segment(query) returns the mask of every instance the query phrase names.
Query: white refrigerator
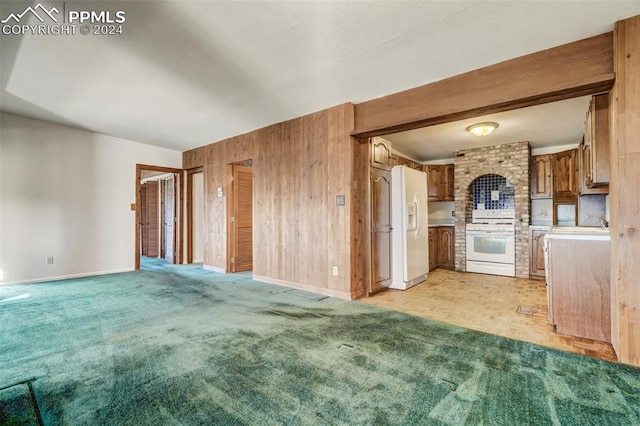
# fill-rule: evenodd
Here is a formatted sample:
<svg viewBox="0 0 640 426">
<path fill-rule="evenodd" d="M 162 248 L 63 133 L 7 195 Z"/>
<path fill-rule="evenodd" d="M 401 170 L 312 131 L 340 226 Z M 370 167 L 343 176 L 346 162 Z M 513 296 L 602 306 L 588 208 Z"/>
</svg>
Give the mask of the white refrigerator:
<svg viewBox="0 0 640 426">
<path fill-rule="evenodd" d="M 391 288 L 405 290 L 425 280 L 427 276 L 429 267 L 428 244 L 428 210 L 427 179 L 426 173 L 403 166 L 394 166 L 392 170 L 392 257 L 393 267 Z"/>
</svg>

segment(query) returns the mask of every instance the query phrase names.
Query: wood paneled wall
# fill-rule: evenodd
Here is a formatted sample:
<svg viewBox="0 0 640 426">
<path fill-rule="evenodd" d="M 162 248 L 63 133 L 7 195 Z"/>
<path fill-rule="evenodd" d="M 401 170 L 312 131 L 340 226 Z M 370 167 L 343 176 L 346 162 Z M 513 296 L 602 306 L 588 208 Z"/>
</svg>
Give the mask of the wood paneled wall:
<svg viewBox="0 0 640 426">
<path fill-rule="evenodd" d="M 640 366 L 640 261 L 640 178 L 640 98 L 640 15 L 617 23 L 614 33 L 614 60 L 616 79 L 611 98 L 611 171 L 610 192 L 612 253 L 611 260 L 612 286 L 611 290 L 612 302 L 612 343 L 621 362 Z"/>
<path fill-rule="evenodd" d="M 353 104 L 346 104 L 277 124 L 184 153 L 184 169 L 203 166 L 205 198 L 205 267 L 224 272 L 227 264 L 226 193 L 228 185 L 225 165 L 249 159 L 253 160 L 254 178 L 254 278 L 262 281 L 295 287 L 344 298 L 358 297 L 352 293 L 351 282 L 354 275 L 357 283 L 361 271 L 351 271 L 352 241 L 357 237 L 351 232 L 353 213 L 356 207 L 352 200 L 357 194 L 351 189 L 355 166 L 354 155 L 362 147 L 349 135 L 353 130 Z M 345 195 L 345 205 L 336 205 L 336 195 Z M 216 192 L 218 187 L 224 188 L 225 196 L 218 199 Z M 335 266 L 339 274 L 332 274 Z"/>
<path fill-rule="evenodd" d="M 513 59 L 412 89 L 357 104 L 355 108 L 356 133 L 360 136 L 375 136 L 499 112 L 609 90 L 614 80 L 612 61 L 613 52 L 612 32 L 600 35 Z"/>
</svg>

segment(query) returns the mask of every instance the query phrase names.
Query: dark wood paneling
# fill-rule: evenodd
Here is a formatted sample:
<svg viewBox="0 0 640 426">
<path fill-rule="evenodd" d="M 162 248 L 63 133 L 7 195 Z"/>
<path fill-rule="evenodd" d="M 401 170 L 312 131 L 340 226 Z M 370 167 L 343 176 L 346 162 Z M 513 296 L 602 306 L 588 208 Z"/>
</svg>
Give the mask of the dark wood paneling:
<svg viewBox="0 0 640 426">
<path fill-rule="evenodd" d="M 492 113 L 545 103 L 608 90 L 614 82 L 612 32 L 513 59 L 409 90 L 361 103 L 355 106 L 355 134 L 362 136 L 375 136 Z"/>
</svg>

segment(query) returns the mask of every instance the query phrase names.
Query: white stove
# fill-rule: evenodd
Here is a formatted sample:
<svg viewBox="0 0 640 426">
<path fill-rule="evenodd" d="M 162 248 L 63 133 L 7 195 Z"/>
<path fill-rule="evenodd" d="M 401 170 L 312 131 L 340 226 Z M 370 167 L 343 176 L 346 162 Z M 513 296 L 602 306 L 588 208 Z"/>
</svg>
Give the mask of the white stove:
<svg viewBox="0 0 640 426">
<path fill-rule="evenodd" d="M 467 271 L 487 274 L 511 276 L 515 276 L 515 210 L 474 210 L 472 214 L 473 223 L 466 224 L 466 253 Z"/>
</svg>

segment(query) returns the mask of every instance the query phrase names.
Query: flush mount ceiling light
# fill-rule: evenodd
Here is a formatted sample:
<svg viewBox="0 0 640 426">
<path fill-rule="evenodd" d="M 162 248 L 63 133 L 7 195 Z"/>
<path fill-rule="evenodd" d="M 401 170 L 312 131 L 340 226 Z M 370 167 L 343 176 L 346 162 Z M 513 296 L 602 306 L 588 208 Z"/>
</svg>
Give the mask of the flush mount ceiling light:
<svg viewBox="0 0 640 426">
<path fill-rule="evenodd" d="M 470 125 L 465 129 L 475 136 L 481 137 L 486 136 L 493 132 L 498 126 L 498 123 L 492 122 L 481 122 L 483 123 L 478 123 Z"/>
</svg>

